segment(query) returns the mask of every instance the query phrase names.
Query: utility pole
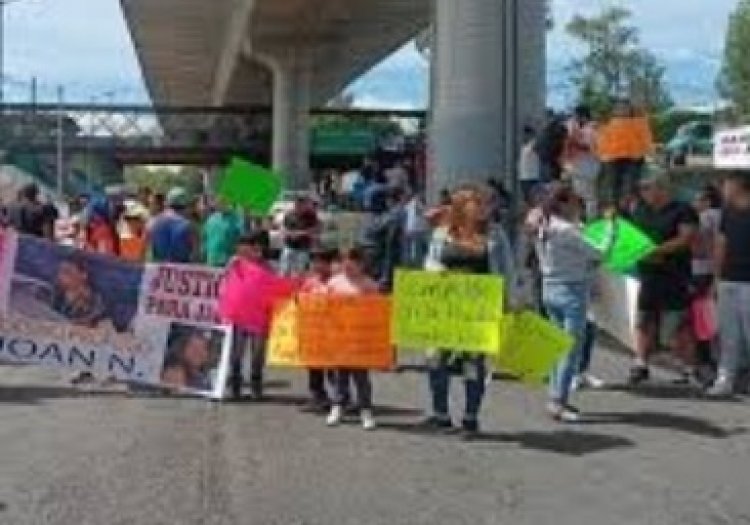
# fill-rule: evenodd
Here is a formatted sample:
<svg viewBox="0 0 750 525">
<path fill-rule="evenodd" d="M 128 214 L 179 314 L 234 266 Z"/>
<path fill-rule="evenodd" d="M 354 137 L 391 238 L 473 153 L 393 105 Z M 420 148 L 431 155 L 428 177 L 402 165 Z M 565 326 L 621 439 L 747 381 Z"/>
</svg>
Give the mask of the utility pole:
<svg viewBox="0 0 750 525">
<path fill-rule="evenodd" d="M 58 108 L 57 109 L 57 125 L 56 148 L 56 167 L 57 191 L 60 198 L 64 199 L 64 152 L 63 137 L 64 133 L 63 124 L 64 124 L 63 109 L 64 89 L 62 86 L 58 86 L 57 91 Z"/>
</svg>

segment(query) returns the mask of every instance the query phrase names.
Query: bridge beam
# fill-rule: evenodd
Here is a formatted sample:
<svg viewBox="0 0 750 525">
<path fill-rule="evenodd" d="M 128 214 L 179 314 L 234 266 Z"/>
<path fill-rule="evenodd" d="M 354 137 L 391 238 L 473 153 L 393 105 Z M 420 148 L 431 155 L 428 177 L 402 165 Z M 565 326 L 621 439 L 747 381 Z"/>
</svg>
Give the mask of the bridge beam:
<svg viewBox="0 0 750 525">
<path fill-rule="evenodd" d="M 252 13 L 257 0 L 236 0 L 237 5 L 228 24 L 228 29 L 216 70 L 211 97 L 212 105 L 219 106 L 225 103 L 232 79 L 235 74 L 241 57 L 243 53 L 243 47 L 250 24 Z"/>
<path fill-rule="evenodd" d="M 512 189 L 515 176 L 517 155 L 520 148 L 520 131 L 525 123 L 534 124 L 544 112 L 544 70 L 545 0 L 435 0 L 435 36 L 433 71 L 431 150 L 433 168 L 429 191 L 433 199 L 442 188 L 453 188 L 462 183 L 481 183 L 492 177 L 502 180 Z"/>
</svg>

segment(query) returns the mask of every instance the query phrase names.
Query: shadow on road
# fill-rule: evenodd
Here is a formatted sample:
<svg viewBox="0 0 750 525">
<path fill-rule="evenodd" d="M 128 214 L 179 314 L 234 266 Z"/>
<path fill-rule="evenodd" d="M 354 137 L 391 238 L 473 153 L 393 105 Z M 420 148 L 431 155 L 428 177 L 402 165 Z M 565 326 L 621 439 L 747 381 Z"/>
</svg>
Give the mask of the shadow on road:
<svg viewBox="0 0 750 525">
<path fill-rule="evenodd" d="M 673 430 L 715 439 L 724 439 L 747 433 L 748 429 L 743 427 L 727 429 L 718 426 L 707 420 L 689 416 L 657 412 L 638 412 L 634 413 L 586 413 L 585 424 L 608 425 L 626 425 L 651 429 Z"/>
<path fill-rule="evenodd" d="M 567 430 L 558 430 L 550 432 L 532 431 L 513 433 L 483 433 L 467 443 L 482 443 L 517 444 L 523 448 L 577 457 L 613 449 L 634 447 L 635 443 L 627 438 L 602 434 Z M 427 430 L 418 425 L 395 423 L 382 423 L 379 428 L 385 431 L 390 431 L 440 439 L 457 439 L 456 432 L 439 432 Z"/>
<path fill-rule="evenodd" d="M 692 386 L 666 383 L 660 384 L 648 384 L 635 387 L 627 385 L 609 385 L 605 390 L 626 393 L 634 396 L 651 399 L 676 400 L 688 399 L 692 401 L 712 403 L 723 402 L 741 402 L 740 399 L 717 400 L 707 397 L 699 390 Z"/>
<path fill-rule="evenodd" d="M 0 387 L 0 403 L 31 404 L 37 404 L 43 401 L 53 399 L 89 398 L 92 397 L 123 397 L 124 393 L 120 391 L 95 390 L 82 390 L 70 387 L 22 386 L 4 386 Z"/>
</svg>

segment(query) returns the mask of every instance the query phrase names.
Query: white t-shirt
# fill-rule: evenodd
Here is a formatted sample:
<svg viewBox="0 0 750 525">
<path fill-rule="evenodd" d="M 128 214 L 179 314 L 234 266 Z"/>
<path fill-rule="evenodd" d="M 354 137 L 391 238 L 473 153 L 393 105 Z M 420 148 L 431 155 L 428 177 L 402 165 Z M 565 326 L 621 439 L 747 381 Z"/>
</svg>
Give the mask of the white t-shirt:
<svg viewBox="0 0 750 525">
<path fill-rule="evenodd" d="M 535 149 L 535 141 L 531 141 L 522 148 L 519 163 L 519 181 L 536 181 L 540 180 L 540 172 L 541 170 L 539 157 Z"/>
<path fill-rule="evenodd" d="M 349 194 L 353 193 L 355 187 L 361 176 L 360 172 L 357 170 L 351 170 L 343 174 L 341 178 L 341 190 L 343 194 Z"/>
</svg>

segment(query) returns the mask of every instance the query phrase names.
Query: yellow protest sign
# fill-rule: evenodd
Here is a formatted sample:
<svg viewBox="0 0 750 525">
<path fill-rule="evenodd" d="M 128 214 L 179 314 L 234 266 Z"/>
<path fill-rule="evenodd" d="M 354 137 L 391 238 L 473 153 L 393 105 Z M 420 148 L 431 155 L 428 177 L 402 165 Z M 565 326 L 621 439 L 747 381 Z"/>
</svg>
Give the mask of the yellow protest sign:
<svg viewBox="0 0 750 525">
<path fill-rule="evenodd" d="M 493 354 L 498 353 L 500 342 L 498 325 L 503 314 L 504 285 L 502 278 L 495 276 L 452 273 L 438 273 L 400 270 L 396 273 L 392 322 L 394 339 L 394 344 L 407 348 L 443 348 L 459 351 Z"/>
<path fill-rule="evenodd" d="M 533 312 L 525 312 L 520 314 L 505 316 L 500 324 L 500 334 L 501 340 L 500 351 L 495 359 L 495 363 L 498 368 L 518 377 L 524 382 L 534 384 L 541 384 L 550 374 L 557 362 L 568 352 L 573 348 L 574 340 L 568 333 Z"/>
<path fill-rule="evenodd" d="M 299 337 L 299 308 L 295 300 L 280 304 L 275 310 L 267 345 L 269 366 L 286 367 L 294 368 L 303 366 L 300 350 Z"/>
</svg>

